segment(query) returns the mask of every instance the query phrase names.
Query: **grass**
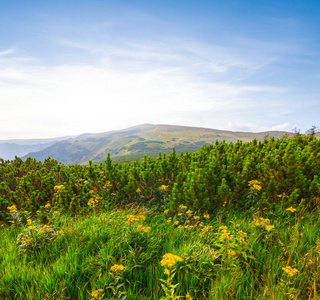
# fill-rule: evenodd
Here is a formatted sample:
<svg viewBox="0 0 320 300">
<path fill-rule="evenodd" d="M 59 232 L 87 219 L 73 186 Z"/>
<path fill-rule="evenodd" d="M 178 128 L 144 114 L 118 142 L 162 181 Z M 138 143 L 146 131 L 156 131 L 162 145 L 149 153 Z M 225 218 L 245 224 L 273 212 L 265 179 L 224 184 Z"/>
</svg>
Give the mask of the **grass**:
<svg viewBox="0 0 320 300">
<path fill-rule="evenodd" d="M 182 258 L 183 262 L 177 262 L 171 270 L 176 272 L 171 284 L 179 284 L 175 290 L 175 295 L 185 299 L 188 292 L 193 299 L 318 299 L 320 286 L 319 256 L 320 252 L 320 211 L 308 212 L 301 210 L 296 212 L 280 211 L 276 213 L 242 212 L 227 207 L 206 219 L 199 213 L 186 214 L 187 209 L 180 209 L 181 216 L 151 210 L 127 209 L 93 212 L 83 216 L 53 215 L 49 225 L 52 230 L 52 235 L 42 235 L 25 253 L 17 244 L 18 234 L 40 234 L 34 229 L 28 230 L 29 223 L 16 226 L 2 226 L 0 230 L 0 299 L 115 299 L 110 286 L 114 285 L 114 275 L 118 276 L 119 282 L 124 284 L 118 289 L 125 292 L 128 300 L 139 299 L 159 299 L 166 296 L 161 285 L 161 279 L 168 280 L 160 263 L 164 254 L 171 253 Z M 115 264 L 123 264 L 125 270 L 113 275 L 110 269 Z M 282 269 L 288 266 L 298 269 L 298 273 L 291 277 Z M 197 226 L 191 229 L 178 227 L 195 224 L 201 220 L 208 228 Z M 144 214 L 145 220 L 128 221 L 128 215 L 138 216 Z M 31 226 L 43 226 L 34 215 Z M 149 232 L 139 231 L 138 225 L 151 228 Z M 275 225 L 270 231 L 266 231 L 266 225 Z M 260 217 L 271 219 L 264 223 Z M 100 289 L 96 298 L 92 293 Z M 260 222 L 260 225 L 253 225 L 254 220 Z M 227 238 L 222 238 L 223 233 L 229 234 Z M 195 216 L 201 217 L 196 221 Z M 166 221 L 171 217 L 171 222 Z"/>
</svg>

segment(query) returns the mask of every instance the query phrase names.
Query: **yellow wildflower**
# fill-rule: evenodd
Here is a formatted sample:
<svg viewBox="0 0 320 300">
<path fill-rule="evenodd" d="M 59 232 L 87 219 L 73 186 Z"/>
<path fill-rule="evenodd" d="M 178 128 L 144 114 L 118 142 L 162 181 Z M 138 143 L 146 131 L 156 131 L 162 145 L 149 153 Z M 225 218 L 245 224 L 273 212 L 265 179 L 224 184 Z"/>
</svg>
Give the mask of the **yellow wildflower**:
<svg viewBox="0 0 320 300">
<path fill-rule="evenodd" d="M 169 276 L 170 275 L 170 271 L 166 268 L 165 267 L 164 274 L 165 274 Z"/>
<path fill-rule="evenodd" d="M 254 220 L 256 221 L 253 221 L 253 224 L 256 226 L 260 226 L 260 222 L 258 220 Z"/>
<path fill-rule="evenodd" d="M 211 218 L 210 217 L 209 214 L 204 214 L 203 217 L 207 219 Z"/>
<path fill-rule="evenodd" d="M 181 205 L 178 207 L 182 210 L 187 209 L 187 206 L 183 205 Z"/>
<path fill-rule="evenodd" d="M 196 220 L 199 220 L 200 218 L 200 216 L 194 216 L 195 221 Z"/>
<path fill-rule="evenodd" d="M 183 260 L 182 258 L 176 255 L 170 254 L 172 253 L 168 253 L 164 255 L 162 260 L 161 261 L 161 266 L 166 266 L 170 268 L 171 267 L 175 265 L 177 261 L 178 262 L 182 262 Z"/>
<path fill-rule="evenodd" d="M 139 220 L 145 220 L 145 216 L 143 215 L 138 215 L 136 219 Z"/>
<path fill-rule="evenodd" d="M 248 186 L 249 186 L 251 190 L 255 190 L 260 191 L 262 189 L 261 186 L 260 182 L 256 180 L 252 180 L 248 182 Z"/>
<path fill-rule="evenodd" d="M 223 232 L 221 236 L 222 239 L 229 239 L 229 237 L 230 233 L 226 232 Z"/>
<path fill-rule="evenodd" d="M 171 223 L 172 219 L 170 217 L 167 221 L 167 223 Z"/>
<path fill-rule="evenodd" d="M 169 213 L 169 210 L 168 209 L 164 211 L 165 214 Z"/>
<path fill-rule="evenodd" d="M 16 205 L 13 205 L 6 208 L 11 212 L 9 213 L 15 213 L 17 210 Z"/>
<path fill-rule="evenodd" d="M 267 218 L 265 219 L 261 217 L 260 219 L 262 221 L 260 222 L 267 223 L 271 221 Z"/>
<path fill-rule="evenodd" d="M 110 268 L 111 272 L 115 273 L 119 273 L 117 272 L 121 271 L 125 270 L 125 267 L 121 264 L 115 264 Z"/>
<path fill-rule="evenodd" d="M 30 230 L 32 230 L 36 227 L 33 226 L 29 226 L 27 228 Z"/>
<path fill-rule="evenodd" d="M 97 298 L 99 297 L 99 293 L 103 291 L 102 289 L 98 289 L 98 290 L 93 291 L 91 295 L 92 297 Z"/>
<path fill-rule="evenodd" d="M 189 293 L 186 294 L 186 299 L 188 299 L 192 300 L 193 299 Z"/>
<path fill-rule="evenodd" d="M 129 223 L 133 222 L 137 220 L 135 216 L 133 215 L 127 215 L 127 220 Z"/>
<path fill-rule="evenodd" d="M 183 213 L 178 213 L 178 216 L 181 216 L 182 214 Z"/>
<path fill-rule="evenodd" d="M 158 188 L 161 190 L 165 190 L 169 187 L 166 185 L 162 185 Z"/>
<path fill-rule="evenodd" d="M 292 207 L 290 207 L 285 210 L 289 211 L 294 212 L 298 209 L 296 209 L 291 206 Z"/>
<path fill-rule="evenodd" d="M 266 225 L 265 228 L 267 231 L 270 231 L 274 228 L 276 227 L 273 225 Z"/>
<path fill-rule="evenodd" d="M 150 231 L 151 227 L 144 227 L 143 231 L 146 233 Z"/>
<path fill-rule="evenodd" d="M 174 224 L 174 225 L 178 225 L 179 223 L 179 221 L 175 221 Z"/>
<path fill-rule="evenodd" d="M 139 225 L 138 228 L 139 231 L 142 231 L 146 233 L 150 231 L 151 227 L 144 227 L 143 225 Z"/>
<path fill-rule="evenodd" d="M 206 233 L 210 232 L 208 231 L 213 227 L 211 226 L 204 226 L 203 229 L 204 232 Z"/>
<path fill-rule="evenodd" d="M 179 225 L 178 228 L 181 229 L 184 227 L 181 225 Z"/>
<path fill-rule="evenodd" d="M 236 255 L 236 252 L 233 251 L 229 251 L 229 255 L 232 256 Z"/>
<path fill-rule="evenodd" d="M 47 208 L 51 207 L 50 203 L 47 203 L 45 206 L 45 208 Z"/>
<path fill-rule="evenodd" d="M 227 230 L 227 226 L 220 226 L 219 229 L 223 231 Z"/>
<path fill-rule="evenodd" d="M 61 185 L 55 186 L 54 188 L 55 192 L 57 192 L 64 189 L 65 188 L 63 184 Z"/>
<path fill-rule="evenodd" d="M 31 219 L 27 219 L 27 223 L 29 224 L 33 222 L 32 221 Z"/>
<path fill-rule="evenodd" d="M 299 271 L 295 268 L 293 268 L 289 266 L 282 268 L 287 274 L 291 277 L 297 274 L 298 272 Z"/>
<path fill-rule="evenodd" d="M 247 236 L 247 233 L 242 231 L 239 231 L 240 236 L 242 237 Z"/>
<path fill-rule="evenodd" d="M 141 189 L 139 188 L 137 188 L 136 191 L 137 193 L 141 193 Z"/>
<path fill-rule="evenodd" d="M 190 211 L 189 209 L 186 213 L 189 215 L 193 214 L 192 213 L 191 209 Z"/>
</svg>

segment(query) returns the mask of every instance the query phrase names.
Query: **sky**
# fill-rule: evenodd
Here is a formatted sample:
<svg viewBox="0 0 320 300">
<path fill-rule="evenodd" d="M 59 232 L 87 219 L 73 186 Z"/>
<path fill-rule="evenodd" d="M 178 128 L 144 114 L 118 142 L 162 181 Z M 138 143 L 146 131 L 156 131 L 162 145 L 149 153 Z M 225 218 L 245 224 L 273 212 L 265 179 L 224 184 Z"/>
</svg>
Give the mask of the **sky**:
<svg viewBox="0 0 320 300">
<path fill-rule="evenodd" d="M 195 1 L 179 0 L 100 0 L 10 1 L 0 0 L 0 139 L 17 139 L 46 138 L 117 130 L 145 123 L 192 126 L 226 130 L 258 132 L 270 130 L 282 130 L 291 132 L 295 127 L 303 132 L 315 125 L 320 126 L 320 0 L 270 0 L 266 1 L 240 0 L 199 0 Z"/>
</svg>

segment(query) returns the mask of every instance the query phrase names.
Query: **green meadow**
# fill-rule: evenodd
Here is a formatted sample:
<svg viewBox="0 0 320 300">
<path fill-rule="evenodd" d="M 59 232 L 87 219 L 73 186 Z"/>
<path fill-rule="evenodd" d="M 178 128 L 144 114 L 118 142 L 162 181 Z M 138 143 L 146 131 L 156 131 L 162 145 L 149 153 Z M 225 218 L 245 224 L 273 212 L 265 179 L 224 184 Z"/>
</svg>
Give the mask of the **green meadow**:
<svg viewBox="0 0 320 300">
<path fill-rule="evenodd" d="M 164 155 L 124 164 L 113 163 L 108 155 L 104 163 L 66 166 L 48 157 L 43 163 L 33 159 L 6 161 L 0 160 L 0 299 L 276 299 L 320 299 L 320 179 L 320 141 L 312 136 L 291 137 L 244 143 L 240 141 L 234 143 L 218 142 L 214 145 L 203 146 L 198 152 Z"/>
</svg>

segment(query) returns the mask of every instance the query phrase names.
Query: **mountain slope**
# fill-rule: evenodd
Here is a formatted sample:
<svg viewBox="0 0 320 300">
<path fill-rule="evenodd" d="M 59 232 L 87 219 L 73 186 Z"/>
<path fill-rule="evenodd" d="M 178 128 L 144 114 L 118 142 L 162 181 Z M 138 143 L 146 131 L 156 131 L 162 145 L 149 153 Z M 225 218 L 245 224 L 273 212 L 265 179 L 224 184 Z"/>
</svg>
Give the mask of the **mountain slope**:
<svg viewBox="0 0 320 300">
<path fill-rule="evenodd" d="M 171 153 L 173 146 L 178 153 L 187 150 L 190 152 L 198 150 L 205 144 L 214 144 L 216 140 L 230 142 L 234 142 L 240 139 L 245 142 L 250 141 L 254 139 L 263 140 L 266 135 L 273 136 L 280 139 L 286 132 L 263 132 L 257 133 L 224 131 L 205 128 L 180 126 L 144 124 L 126 129 L 93 136 L 88 138 L 63 141 L 57 143 L 41 151 L 30 153 L 24 157 L 30 156 L 39 160 L 43 160 L 49 156 L 67 165 L 74 164 L 86 164 L 90 160 L 96 163 L 103 161 L 109 152 L 114 161 L 125 162 L 143 158 L 145 154 L 152 157 L 158 156 L 159 152 Z"/>
</svg>

